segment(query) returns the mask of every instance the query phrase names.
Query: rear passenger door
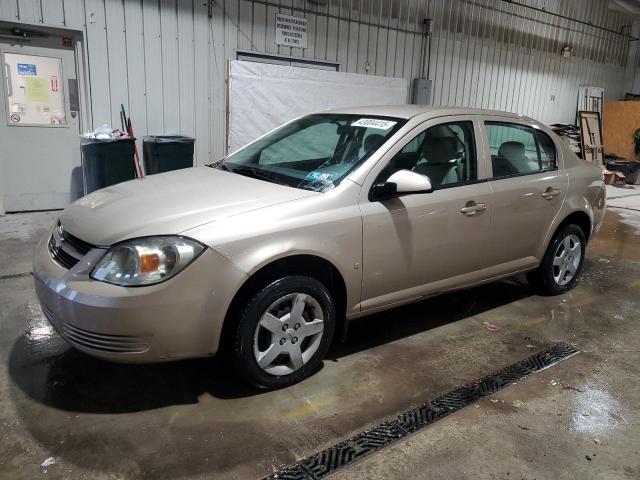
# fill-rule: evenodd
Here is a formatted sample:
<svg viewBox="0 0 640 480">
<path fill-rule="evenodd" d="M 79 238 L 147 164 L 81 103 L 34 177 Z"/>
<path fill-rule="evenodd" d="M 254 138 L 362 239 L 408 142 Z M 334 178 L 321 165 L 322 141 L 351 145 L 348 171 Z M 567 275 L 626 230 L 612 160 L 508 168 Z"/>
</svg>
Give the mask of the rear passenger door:
<svg viewBox="0 0 640 480">
<path fill-rule="evenodd" d="M 487 252 L 487 260 L 497 274 L 515 271 L 536 265 L 540 260 L 536 255 L 554 219 L 560 210 L 568 189 L 568 176 L 560 164 L 559 148 L 551 137 L 531 123 L 497 117 L 485 119 L 483 131 L 486 154 L 490 159 L 491 177 L 489 182 L 493 191 L 491 218 L 491 230 Z"/>
</svg>

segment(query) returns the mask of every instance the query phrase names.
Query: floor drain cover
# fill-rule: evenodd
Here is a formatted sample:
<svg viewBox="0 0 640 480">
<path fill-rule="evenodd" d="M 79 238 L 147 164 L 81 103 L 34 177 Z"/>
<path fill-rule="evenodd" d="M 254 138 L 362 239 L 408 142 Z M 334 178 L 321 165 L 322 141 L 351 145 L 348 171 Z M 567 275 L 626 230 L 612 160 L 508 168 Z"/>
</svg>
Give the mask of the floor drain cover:
<svg viewBox="0 0 640 480">
<path fill-rule="evenodd" d="M 24 272 L 20 273 L 16 273 L 3 275 L 0 275 L 0 281 L 6 280 L 10 280 L 24 277 L 31 276 L 33 272 Z"/>
<path fill-rule="evenodd" d="M 295 480 L 318 480 L 365 457 L 430 424 L 453 413 L 530 375 L 546 368 L 577 353 L 577 349 L 565 343 L 556 343 L 524 360 L 506 367 L 477 381 L 457 388 L 443 395 L 405 412 L 374 427 L 285 468 L 264 479 Z"/>
</svg>

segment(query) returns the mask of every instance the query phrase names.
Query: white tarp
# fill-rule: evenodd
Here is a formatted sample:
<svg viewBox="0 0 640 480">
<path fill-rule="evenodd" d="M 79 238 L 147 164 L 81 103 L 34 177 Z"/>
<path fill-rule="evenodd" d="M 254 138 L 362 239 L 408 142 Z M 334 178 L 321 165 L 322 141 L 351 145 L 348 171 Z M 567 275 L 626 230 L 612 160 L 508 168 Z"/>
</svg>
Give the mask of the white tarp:
<svg viewBox="0 0 640 480">
<path fill-rule="evenodd" d="M 407 102 L 408 82 L 404 79 L 336 72 L 326 70 L 241 61 L 231 61 L 229 136 L 229 152 L 232 152 L 267 132 L 288 121 L 299 116 L 328 109 L 356 106 L 403 104 Z"/>
</svg>

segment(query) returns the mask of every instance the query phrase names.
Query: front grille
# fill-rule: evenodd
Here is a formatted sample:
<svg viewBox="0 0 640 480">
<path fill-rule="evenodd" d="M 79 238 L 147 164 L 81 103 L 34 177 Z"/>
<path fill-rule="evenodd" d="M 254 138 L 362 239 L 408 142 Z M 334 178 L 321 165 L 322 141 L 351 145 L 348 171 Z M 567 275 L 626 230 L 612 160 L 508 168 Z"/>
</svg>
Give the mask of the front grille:
<svg viewBox="0 0 640 480">
<path fill-rule="evenodd" d="M 142 353 L 149 349 L 149 343 L 147 337 L 119 335 L 110 335 L 93 332 L 78 327 L 65 322 L 62 327 L 62 336 L 72 343 L 88 348 L 107 352 L 130 353 Z"/>
<path fill-rule="evenodd" d="M 59 221 L 57 227 L 58 233 L 63 241 L 67 243 L 73 247 L 76 251 L 83 255 L 87 253 L 92 249 L 96 248 L 95 245 L 91 244 L 80 239 L 71 234 L 63 228 L 61 223 Z"/>
<path fill-rule="evenodd" d="M 62 266 L 69 269 L 76 265 L 83 256 L 93 249 L 97 247 L 76 237 L 64 229 L 59 221 L 48 243 L 48 249 L 53 259 Z"/>
<path fill-rule="evenodd" d="M 69 269 L 78 263 L 79 259 L 74 257 L 68 253 L 61 246 L 57 246 L 53 236 L 49 239 L 48 247 L 49 251 L 53 259 L 62 266 Z"/>
</svg>

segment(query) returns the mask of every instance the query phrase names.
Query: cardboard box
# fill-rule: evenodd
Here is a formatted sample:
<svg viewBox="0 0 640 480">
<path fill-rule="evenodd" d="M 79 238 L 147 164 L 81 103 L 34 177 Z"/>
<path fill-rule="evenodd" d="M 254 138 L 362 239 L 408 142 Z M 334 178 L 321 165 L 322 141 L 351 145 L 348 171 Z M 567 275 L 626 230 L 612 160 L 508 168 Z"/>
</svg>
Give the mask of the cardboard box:
<svg viewBox="0 0 640 480">
<path fill-rule="evenodd" d="M 625 185 L 625 175 L 620 172 L 615 172 L 604 169 L 603 174 L 605 184 L 610 185 Z"/>
</svg>

